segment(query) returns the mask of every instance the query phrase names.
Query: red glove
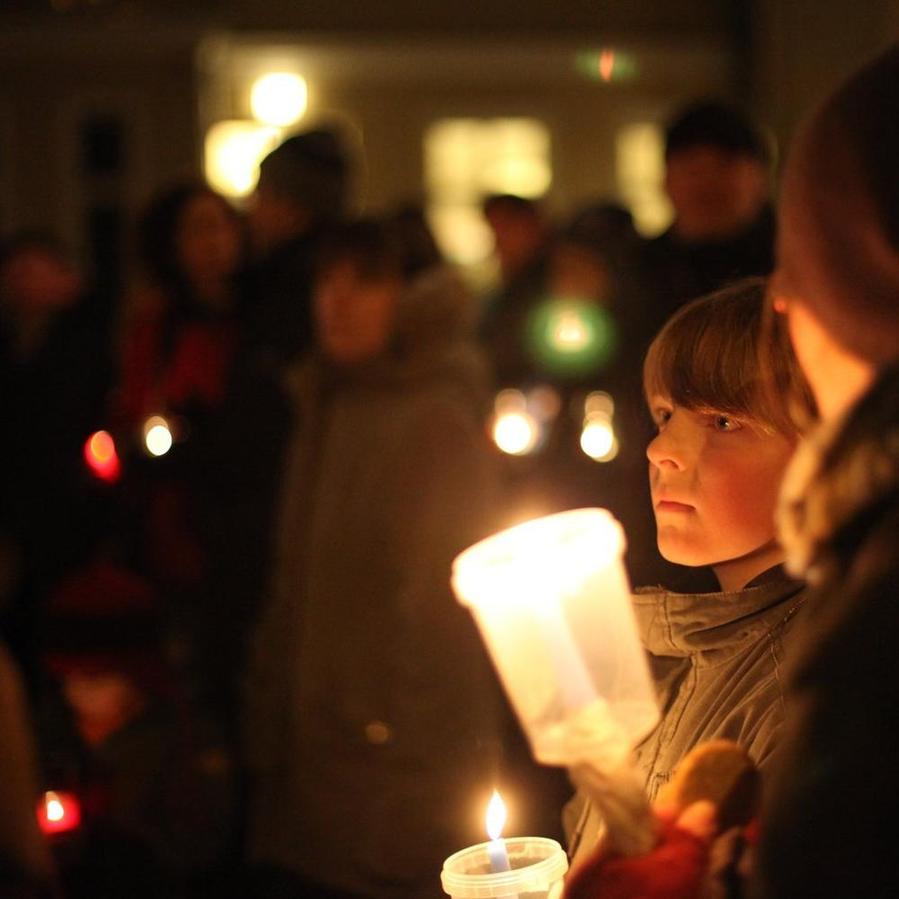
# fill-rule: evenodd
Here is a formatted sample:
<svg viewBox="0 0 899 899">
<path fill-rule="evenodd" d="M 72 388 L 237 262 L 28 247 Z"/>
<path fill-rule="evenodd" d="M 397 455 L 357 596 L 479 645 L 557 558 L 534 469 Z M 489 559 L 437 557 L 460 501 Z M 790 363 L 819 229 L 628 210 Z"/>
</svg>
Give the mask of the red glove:
<svg viewBox="0 0 899 899">
<path fill-rule="evenodd" d="M 631 857 L 612 855 L 601 844 L 595 855 L 574 871 L 566 887 L 565 899 L 693 899 L 699 895 L 706 875 L 710 845 L 715 832 L 714 809 L 709 802 L 699 802 L 689 807 L 676 821 L 663 811 L 659 812 L 659 837 L 656 847 L 646 855 Z"/>
</svg>

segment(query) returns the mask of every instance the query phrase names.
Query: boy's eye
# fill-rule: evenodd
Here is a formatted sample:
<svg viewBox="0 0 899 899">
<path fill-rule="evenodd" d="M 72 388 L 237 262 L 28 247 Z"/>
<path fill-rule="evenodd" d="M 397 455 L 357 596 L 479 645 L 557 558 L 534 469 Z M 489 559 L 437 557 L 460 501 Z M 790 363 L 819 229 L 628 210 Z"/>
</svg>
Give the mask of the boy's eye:
<svg viewBox="0 0 899 899">
<path fill-rule="evenodd" d="M 723 432 L 729 432 L 739 430 L 743 425 L 736 419 L 729 415 L 723 414 L 716 414 L 712 416 L 712 423 L 715 430 Z"/>
<path fill-rule="evenodd" d="M 657 408 L 653 414 L 653 418 L 656 425 L 659 429 L 663 428 L 666 423 L 670 420 L 672 413 L 670 409 L 666 408 Z"/>
</svg>

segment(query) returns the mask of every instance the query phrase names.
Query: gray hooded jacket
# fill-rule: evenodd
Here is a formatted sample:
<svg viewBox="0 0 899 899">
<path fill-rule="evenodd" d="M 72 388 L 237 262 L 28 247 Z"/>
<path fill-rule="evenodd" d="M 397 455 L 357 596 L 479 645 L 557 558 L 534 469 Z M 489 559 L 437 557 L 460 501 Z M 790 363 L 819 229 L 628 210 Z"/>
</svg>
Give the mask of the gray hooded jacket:
<svg viewBox="0 0 899 899">
<path fill-rule="evenodd" d="M 482 838 L 483 823 L 477 815 L 490 780 L 498 686 L 468 611 L 456 603 L 449 586 L 453 556 L 491 531 L 494 508 L 493 458 L 479 414 L 487 380 L 479 355 L 467 336 L 468 297 L 451 271 L 440 269 L 422 275 L 401 300 L 393 350 L 370 364 L 341 372 L 312 357 L 292 374 L 297 423 L 288 450 L 271 595 L 258 630 L 247 700 L 247 729 L 252 776 L 250 855 L 257 862 L 276 865 L 330 889 L 386 898 L 438 894 L 440 865 L 448 854 Z"/>
<path fill-rule="evenodd" d="M 649 797 L 654 800 L 685 755 L 695 746 L 710 739 L 726 738 L 741 744 L 763 771 L 771 758 L 783 720 L 783 671 L 784 643 L 788 640 L 795 614 L 803 604 L 803 586 L 775 568 L 758 578 L 753 585 L 733 593 L 679 594 L 655 590 L 636 593 L 634 607 L 641 638 L 649 654 L 652 672 L 657 683 L 662 720 L 636 750 L 638 763 L 644 771 Z M 603 826 L 598 812 L 580 792 L 564 811 L 571 854 L 577 863 L 595 846 Z"/>
</svg>

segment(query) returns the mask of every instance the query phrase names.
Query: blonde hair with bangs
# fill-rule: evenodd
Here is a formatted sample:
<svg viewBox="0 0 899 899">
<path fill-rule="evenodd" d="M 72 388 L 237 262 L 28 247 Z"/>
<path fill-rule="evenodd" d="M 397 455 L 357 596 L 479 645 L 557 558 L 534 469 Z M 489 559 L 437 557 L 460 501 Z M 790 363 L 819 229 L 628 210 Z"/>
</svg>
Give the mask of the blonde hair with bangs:
<svg viewBox="0 0 899 899">
<path fill-rule="evenodd" d="M 720 412 L 751 422 L 764 432 L 796 437 L 803 423 L 814 415 L 814 406 L 811 395 L 794 355 L 782 318 L 767 312 L 765 279 L 750 279 L 688 303 L 673 315 L 654 339 L 646 355 L 643 372 L 644 393 L 648 403 L 660 396 L 681 407 L 698 412 Z"/>
</svg>

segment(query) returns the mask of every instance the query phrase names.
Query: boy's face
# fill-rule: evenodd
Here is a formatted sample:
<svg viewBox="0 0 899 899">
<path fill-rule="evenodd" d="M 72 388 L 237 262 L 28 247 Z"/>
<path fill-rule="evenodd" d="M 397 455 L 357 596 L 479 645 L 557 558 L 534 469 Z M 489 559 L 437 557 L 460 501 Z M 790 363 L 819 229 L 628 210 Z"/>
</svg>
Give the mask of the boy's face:
<svg viewBox="0 0 899 899">
<path fill-rule="evenodd" d="M 665 397 L 653 397 L 650 408 L 660 431 L 647 448 L 659 550 L 668 561 L 691 566 L 712 565 L 723 589 L 737 589 L 770 566 L 782 560 L 775 536 L 774 512 L 782 476 L 795 444 L 783 435 L 762 433 L 749 423 L 721 413 L 696 412 L 674 405 Z"/>
<path fill-rule="evenodd" d="M 324 271 L 317 281 L 314 298 L 314 308 L 319 345 L 329 360 L 342 365 L 354 365 L 369 361 L 379 356 L 386 350 L 392 336 L 396 306 L 400 290 L 400 280 L 392 277 L 364 278 L 352 261 L 338 263 Z"/>
</svg>

